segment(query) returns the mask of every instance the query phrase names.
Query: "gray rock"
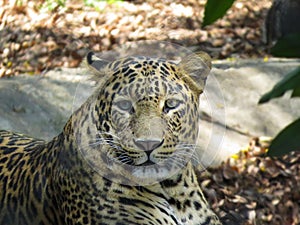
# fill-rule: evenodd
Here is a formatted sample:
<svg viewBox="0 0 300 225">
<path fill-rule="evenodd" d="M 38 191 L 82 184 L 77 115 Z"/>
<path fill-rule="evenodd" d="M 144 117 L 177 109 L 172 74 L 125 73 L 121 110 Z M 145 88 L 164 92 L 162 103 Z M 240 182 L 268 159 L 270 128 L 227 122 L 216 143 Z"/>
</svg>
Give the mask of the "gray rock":
<svg viewBox="0 0 300 225">
<path fill-rule="evenodd" d="M 43 139 L 48 140 L 59 134 L 68 118 L 74 109 L 73 104 L 73 100 L 78 85 L 79 83 L 82 89 L 86 88 L 86 90 L 81 90 L 82 96 L 86 97 L 91 93 L 87 91 L 90 90 L 91 82 L 87 82 L 84 70 L 80 69 L 62 69 L 48 72 L 45 76 L 25 76 L 27 75 L 9 78 L 2 78 L 0 81 L 0 129 L 5 129 L 19 132 Z"/>
<path fill-rule="evenodd" d="M 210 96 L 202 101 L 203 105 L 202 110 L 213 118 L 213 124 L 204 119 L 200 125 L 202 133 L 199 138 L 202 149 L 201 153 L 201 161 L 207 165 L 212 164 L 217 164 L 224 159 L 240 150 L 246 146 L 251 138 L 257 136 L 262 136 L 273 137 L 284 127 L 300 116 L 300 98 L 289 99 L 290 92 L 281 97 L 261 105 L 257 104 L 260 97 L 269 90 L 290 71 L 299 66 L 299 60 L 291 60 L 275 59 L 265 62 L 261 59 L 256 60 L 246 60 L 229 63 L 224 61 L 215 62 L 211 75 L 208 80 L 206 91 Z M 215 101 L 209 105 L 216 105 L 215 110 L 219 110 L 216 114 L 208 110 L 208 104 L 211 100 Z M 218 81 L 219 88 L 216 88 L 217 82 L 211 82 L 215 79 Z"/>
<path fill-rule="evenodd" d="M 230 62 L 226 61 L 217 61 L 213 63 L 213 70 L 207 82 L 207 86 L 201 100 L 200 106 L 202 110 L 200 126 L 198 157 L 195 161 L 200 161 L 206 165 L 218 164 L 229 156 L 235 153 L 245 146 L 253 136 L 274 136 L 284 127 L 300 116 L 300 104 L 299 99 L 289 99 L 286 95 L 282 98 L 275 99 L 268 103 L 261 105 L 257 104 L 259 98 L 287 73 L 299 65 L 300 60 L 287 60 L 273 59 L 267 62 L 260 60 L 250 60 Z M 83 69 L 61 69 L 47 72 L 44 76 L 21 76 L 9 78 L 1 78 L 0 83 L 0 129 L 5 129 L 23 133 L 39 138 L 48 140 L 60 133 L 65 123 L 74 110 L 93 92 L 93 83 Z"/>
</svg>

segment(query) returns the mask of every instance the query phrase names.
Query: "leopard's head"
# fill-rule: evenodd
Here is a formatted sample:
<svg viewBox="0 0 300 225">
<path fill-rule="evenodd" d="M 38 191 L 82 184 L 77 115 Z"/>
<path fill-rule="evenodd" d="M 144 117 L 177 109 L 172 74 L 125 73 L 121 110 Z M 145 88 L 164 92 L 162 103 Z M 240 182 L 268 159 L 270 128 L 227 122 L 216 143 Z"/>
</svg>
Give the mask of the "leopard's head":
<svg viewBox="0 0 300 225">
<path fill-rule="evenodd" d="M 193 154 L 198 134 L 199 110 L 199 96 L 203 91 L 206 79 L 211 67 L 209 55 L 202 52 L 186 56 L 181 62 L 177 63 L 160 58 L 136 57 L 128 57 L 110 63 L 96 57 L 94 53 L 89 53 L 85 61 L 96 73 L 97 79 L 101 81 L 95 92 L 81 109 L 80 133 L 81 133 L 80 141 L 84 143 L 81 150 L 91 165 L 108 169 L 124 176 L 128 179 L 139 180 L 163 179 L 168 177 L 171 172 L 184 166 Z"/>
</svg>

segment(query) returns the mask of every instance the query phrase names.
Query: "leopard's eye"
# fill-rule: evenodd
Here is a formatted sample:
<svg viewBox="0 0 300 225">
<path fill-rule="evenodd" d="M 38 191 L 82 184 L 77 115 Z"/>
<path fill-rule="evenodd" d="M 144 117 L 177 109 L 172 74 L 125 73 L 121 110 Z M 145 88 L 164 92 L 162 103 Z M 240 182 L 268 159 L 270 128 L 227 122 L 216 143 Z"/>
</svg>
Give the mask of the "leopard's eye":
<svg viewBox="0 0 300 225">
<path fill-rule="evenodd" d="M 165 101 L 165 108 L 169 110 L 171 110 L 176 108 L 183 102 L 177 99 L 169 99 Z"/>
<path fill-rule="evenodd" d="M 127 100 L 123 100 L 116 102 L 117 107 L 124 111 L 129 111 L 127 112 L 131 111 L 133 106 L 131 101 Z"/>
</svg>

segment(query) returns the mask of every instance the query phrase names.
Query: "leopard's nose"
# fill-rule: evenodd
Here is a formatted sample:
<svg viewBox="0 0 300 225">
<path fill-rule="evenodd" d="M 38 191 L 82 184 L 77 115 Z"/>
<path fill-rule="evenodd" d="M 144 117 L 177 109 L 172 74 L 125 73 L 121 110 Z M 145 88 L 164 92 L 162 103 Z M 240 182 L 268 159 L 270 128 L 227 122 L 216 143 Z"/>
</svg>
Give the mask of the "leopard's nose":
<svg viewBox="0 0 300 225">
<path fill-rule="evenodd" d="M 164 140 L 162 139 L 134 139 L 134 142 L 137 147 L 142 150 L 147 151 L 152 151 L 157 148 L 161 146 L 163 144 Z"/>
</svg>

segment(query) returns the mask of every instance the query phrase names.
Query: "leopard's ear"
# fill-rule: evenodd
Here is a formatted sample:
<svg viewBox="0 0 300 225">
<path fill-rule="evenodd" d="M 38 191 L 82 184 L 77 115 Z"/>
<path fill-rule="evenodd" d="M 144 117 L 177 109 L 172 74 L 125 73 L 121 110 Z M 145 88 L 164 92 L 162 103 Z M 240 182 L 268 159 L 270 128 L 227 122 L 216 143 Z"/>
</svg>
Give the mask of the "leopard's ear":
<svg viewBox="0 0 300 225">
<path fill-rule="evenodd" d="M 207 53 L 203 52 L 197 52 L 189 55 L 184 58 L 179 64 L 180 67 L 183 71 L 183 75 L 182 77 L 189 86 L 191 88 L 197 92 L 198 94 L 202 94 L 206 81 L 206 80 L 211 69 L 211 59 L 209 55 Z"/>
<path fill-rule="evenodd" d="M 89 52 L 86 57 L 85 59 L 85 63 L 88 67 L 88 68 L 92 70 L 92 71 L 96 76 L 101 75 L 99 76 L 104 76 L 106 71 L 107 66 L 110 62 L 103 59 L 97 57 L 94 52 Z"/>
</svg>

